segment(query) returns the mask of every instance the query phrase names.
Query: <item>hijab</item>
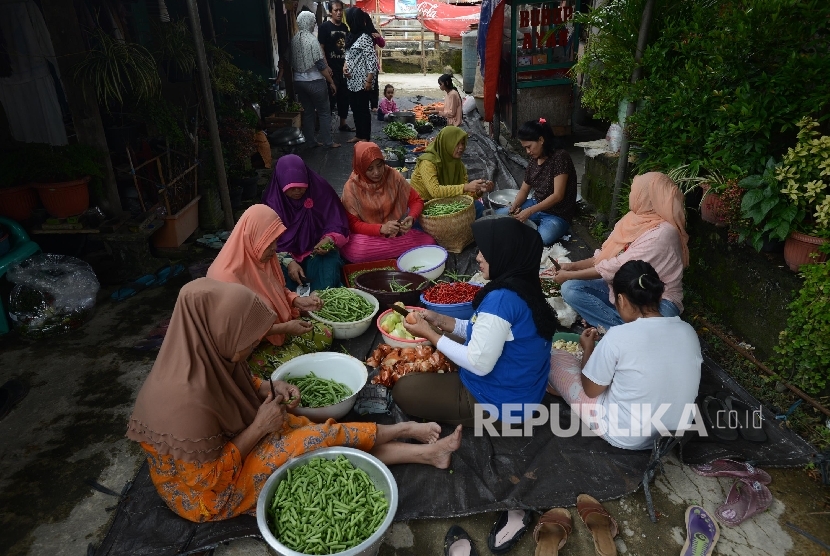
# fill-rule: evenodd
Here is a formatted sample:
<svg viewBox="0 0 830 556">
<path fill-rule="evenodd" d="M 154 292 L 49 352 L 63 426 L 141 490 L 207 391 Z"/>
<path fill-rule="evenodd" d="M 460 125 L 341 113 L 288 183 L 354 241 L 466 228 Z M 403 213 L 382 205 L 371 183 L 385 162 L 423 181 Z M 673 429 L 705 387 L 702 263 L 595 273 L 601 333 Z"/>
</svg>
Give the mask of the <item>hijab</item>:
<svg viewBox="0 0 830 556">
<path fill-rule="evenodd" d="M 218 458 L 227 442 L 251 424 L 261 403 L 255 390 L 245 362 L 231 362 L 235 353 L 247 349 L 270 328 L 276 316 L 256 294 L 242 285 L 225 283 L 207 278 L 200 278 L 185 285 L 180 291 L 167 332 L 158 356 L 137 397 L 126 435 L 130 440 L 151 444 L 160 455 L 171 455 L 175 459 L 190 462 L 209 462 Z"/>
<path fill-rule="evenodd" d="M 460 128 L 455 126 L 445 126 L 438 134 L 435 139 L 418 159 L 415 169 L 416 172 L 422 161 L 428 161 L 435 165 L 440 185 L 456 185 L 464 183 L 466 169 L 461 160 L 453 157 L 453 153 L 458 143 L 467 138 L 468 134 Z"/>
<path fill-rule="evenodd" d="M 348 49 L 364 34 L 369 34 L 370 30 L 367 24 L 368 15 L 361 9 L 357 7 L 351 7 L 346 10 L 345 15 L 346 24 L 349 29 L 346 39 L 345 47 Z"/>
<path fill-rule="evenodd" d="M 263 204 L 256 204 L 247 209 L 240 219 L 217 257 L 208 269 L 207 277 L 224 282 L 237 283 L 246 286 L 260 296 L 277 315 L 276 321 L 284 323 L 299 315 L 297 310 L 291 308 L 289 300 L 286 294 L 285 279 L 276 256 L 265 262 L 259 261 L 265 251 L 287 229 L 273 209 Z M 277 334 L 267 337 L 272 344 L 282 345 L 285 335 Z"/>
<path fill-rule="evenodd" d="M 363 141 L 356 144 L 353 162 L 353 171 L 344 187 L 342 201 L 346 211 L 371 224 L 382 224 L 388 221 L 400 219 L 406 214 L 410 192 L 410 185 L 397 170 L 384 164 L 384 174 L 378 183 L 371 182 L 366 175 L 366 171 L 375 160 L 384 158 L 381 150 L 375 143 Z"/>
<path fill-rule="evenodd" d="M 686 222 L 683 195 L 677 186 L 667 175 L 657 172 L 651 172 L 634 177 L 629 198 L 630 211 L 618 221 L 609 237 L 603 244 L 599 254 L 594 259 L 595 263 L 616 256 L 630 244 L 644 233 L 656 227 L 663 222 L 668 222 L 678 231 L 681 242 L 683 266 L 687 267 L 689 263 L 688 235 L 685 229 Z"/>
<path fill-rule="evenodd" d="M 278 159 L 268 188 L 263 195 L 263 202 L 275 211 L 287 228 L 285 232 L 278 237 L 277 251 L 287 251 L 299 258 L 309 253 L 326 233 L 336 233 L 348 238 L 349 234 L 348 221 L 344 207 L 332 186 L 322 177 L 310 169 L 300 157 L 294 154 L 289 154 Z M 284 192 L 291 187 L 306 187 L 304 196 L 297 200 L 288 197 Z"/>
<path fill-rule="evenodd" d="M 298 31 L 291 40 L 291 59 L 294 70 L 298 72 L 305 72 L 313 69 L 315 62 L 323 58 L 324 56 L 317 38 L 313 35 L 313 31 L 316 24 L 316 19 L 313 13 L 307 11 L 297 14 L 297 23 Z"/>
<path fill-rule="evenodd" d="M 472 231 L 479 249 L 489 265 L 490 282 L 477 293 L 473 301 L 473 309 L 477 308 L 489 292 L 499 289 L 507 289 L 516 293 L 529 307 L 539 336 L 547 340 L 551 339 L 557 330 L 558 319 L 555 312 L 548 303 L 543 293 L 539 276 L 539 268 L 543 250 L 543 243 L 537 231 L 511 217 L 481 219 L 472 223 Z"/>
</svg>

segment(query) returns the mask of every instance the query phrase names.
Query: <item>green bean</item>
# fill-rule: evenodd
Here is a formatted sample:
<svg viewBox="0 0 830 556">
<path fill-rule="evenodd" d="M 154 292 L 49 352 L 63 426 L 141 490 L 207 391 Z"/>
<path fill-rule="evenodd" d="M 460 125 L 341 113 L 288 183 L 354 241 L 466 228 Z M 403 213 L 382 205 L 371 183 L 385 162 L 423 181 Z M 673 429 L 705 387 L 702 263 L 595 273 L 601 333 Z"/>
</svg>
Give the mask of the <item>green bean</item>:
<svg viewBox="0 0 830 556">
<path fill-rule="evenodd" d="M 296 377 L 288 375 L 285 379 L 285 381 L 297 387 L 301 393 L 301 400 L 300 407 L 315 408 L 327 406 L 336 404 L 349 397 L 353 394 L 349 387 L 332 379 L 326 379 L 318 377 L 312 372 L 307 375 Z"/>
<path fill-rule="evenodd" d="M 383 266 L 385 267 L 370 268 L 358 270 L 349 274 L 348 279 L 348 285 L 354 286 L 356 278 L 361 275 L 365 273 L 374 271 L 379 270 L 397 270 L 397 268 L 390 266 Z"/>
<path fill-rule="evenodd" d="M 463 201 L 452 201 L 454 202 L 442 203 L 431 203 L 423 210 L 422 214 L 429 217 L 440 216 L 444 216 L 457 213 L 467 208 L 470 204 Z"/>
<path fill-rule="evenodd" d="M 341 455 L 334 460 L 314 458 L 304 465 L 288 470 L 269 505 L 267 519 L 270 529 L 278 540 L 290 549 L 307 554 L 333 554 L 357 546 L 373 534 L 387 515 L 388 503 L 381 491 L 377 490 L 364 471 L 354 468 L 348 459 Z"/>
<path fill-rule="evenodd" d="M 390 291 L 398 293 L 403 292 L 407 292 L 412 291 L 412 284 L 410 283 L 404 284 L 400 284 L 394 280 L 389 283 Z"/>
<path fill-rule="evenodd" d="M 353 292 L 346 288 L 329 288 L 317 292 L 319 297 L 323 300 L 324 304 L 320 310 L 315 312 L 317 316 L 323 319 L 334 322 L 354 322 L 362 320 L 370 316 L 374 311 L 373 305 L 363 297 Z"/>
</svg>

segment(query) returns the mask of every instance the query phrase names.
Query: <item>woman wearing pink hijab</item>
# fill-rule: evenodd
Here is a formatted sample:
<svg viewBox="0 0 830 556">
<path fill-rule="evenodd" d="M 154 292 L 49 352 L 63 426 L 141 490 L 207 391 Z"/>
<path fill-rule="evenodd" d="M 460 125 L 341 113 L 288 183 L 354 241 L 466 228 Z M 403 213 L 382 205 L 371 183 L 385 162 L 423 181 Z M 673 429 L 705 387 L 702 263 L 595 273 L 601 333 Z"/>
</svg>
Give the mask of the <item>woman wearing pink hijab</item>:
<svg viewBox="0 0 830 556">
<path fill-rule="evenodd" d="M 607 328 L 623 324 L 623 320 L 614 304 L 615 297 L 610 285 L 616 272 L 628 261 L 641 260 L 650 264 L 657 272 L 665 287 L 659 307 L 660 314 L 665 317 L 678 316 L 683 310 L 682 274 L 689 263 L 688 236 L 685 230 L 684 198 L 676 184 L 666 174 L 652 172 L 634 177 L 629 200 L 630 211 L 618 221 L 609 237 L 591 259 L 561 264 L 562 269 L 553 278 L 562 285 L 561 292 L 563 299 L 572 307 L 592 326 Z"/>
<path fill-rule="evenodd" d="M 318 350 L 331 344 L 331 331 L 320 324 L 316 330 L 312 323 L 299 318 L 301 311 L 316 311 L 322 307 L 323 301 L 315 294 L 302 298 L 286 287 L 286 282 L 276 255 L 277 240 L 287 229 L 274 210 L 263 204 L 256 204 L 247 209 L 238 222 L 223 248 L 208 270 L 207 277 L 223 282 L 236 283 L 246 286 L 259 296 L 278 317 L 266 335 L 268 342 L 274 347 L 266 346 L 271 353 L 269 359 L 276 357 L 281 363 L 300 354 Z M 258 351 L 259 357 L 258 362 L 264 364 L 263 354 Z M 252 370 L 256 372 L 261 370 L 252 365 Z"/>
</svg>

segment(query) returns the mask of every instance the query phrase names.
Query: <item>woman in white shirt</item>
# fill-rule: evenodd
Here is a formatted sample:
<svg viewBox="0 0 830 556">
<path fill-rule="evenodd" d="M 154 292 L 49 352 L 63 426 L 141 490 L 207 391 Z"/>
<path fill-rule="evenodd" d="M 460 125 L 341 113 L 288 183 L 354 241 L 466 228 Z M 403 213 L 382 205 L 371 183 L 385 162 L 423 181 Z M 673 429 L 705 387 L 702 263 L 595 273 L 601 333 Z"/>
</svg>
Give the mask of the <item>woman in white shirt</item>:
<svg viewBox="0 0 830 556">
<path fill-rule="evenodd" d="M 313 145 L 315 141 L 315 110 L 320 124 L 320 141 L 315 145 L 335 148 L 341 145 L 333 142 L 331 132 L 331 112 L 329 104 L 329 90 L 335 95 L 336 87 L 319 42 L 313 34 L 316 22 L 313 12 L 304 11 L 297 15 L 298 32 L 291 40 L 291 55 L 294 72 L 294 79 L 298 100 L 303 105 L 302 130 L 306 140 Z"/>
<path fill-rule="evenodd" d="M 586 329 L 579 340 L 584 353 L 581 366 L 571 354 L 558 350 L 552 350 L 549 388 L 555 389 L 589 427 L 615 447 L 635 450 L 651 448 L 652 439 L 662 432 L 656 425 L 657 419 L 669 431 L 689 428 L 700 380 L 702 358 L 698 337 L 693 328 L 678 316 L 662 317 L 659 308 L 665 286 L 652 266 L 640 259 L 624 263 L 614 276 L 612 285 L 617 309 L 625 324 L 614 327 L 595 345 L 599 336 L 595 328 Z"/>
</svg>

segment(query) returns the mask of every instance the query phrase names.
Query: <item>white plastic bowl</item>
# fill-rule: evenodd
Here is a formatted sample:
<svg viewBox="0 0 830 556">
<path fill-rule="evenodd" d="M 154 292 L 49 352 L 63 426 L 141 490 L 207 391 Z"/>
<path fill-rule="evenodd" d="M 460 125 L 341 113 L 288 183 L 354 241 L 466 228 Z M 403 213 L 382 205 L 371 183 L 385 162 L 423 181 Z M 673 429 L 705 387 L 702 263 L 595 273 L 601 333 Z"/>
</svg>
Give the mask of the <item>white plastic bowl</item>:
<svg viewBox="0 0 830 556">
<path fill-rule="evenodd" d="M 376 326 L 379 332 L 382 334 L 384 342 L 394 347 L 399 347 L 403 348 L 410 347 L 415 347 L 419 345 L 432 345 L 426 338 L 420 338 L 412 340 L 397 338 L 384 331 L 381 327 L 381 322 L 385 316 L 391 313 L 394 309 L 390 309 L 380 314 L 376 320 Z M 407 310 L 411 311 L 419 308 L 420 307 L 406 306 Z"/>
<path fill-rule="evenodd" d="M 397 260 L 397 264 L 399 269 L 406 272 L 414 272 L 430 280 L 436 280 L 444 271 L 448 254 L 445 248 L 435 245 L 427 245 L 413 248 L 403 253 Z"/>
<path fill-rule="evenodd" d="M 257 525 L 264 540 L 279 556 L 306 556 L 288 548 L 276 539 L 267 523 L 268 511 L 274 495 L 280 483 L 285 477 L 288 470 L 305 464 L 311 459 L 321 457 L 332 460 L 343 454 L 357 468 L 366 472 L 369 478 L 378 490 L 382 491 L 389 504 L 387 515 L 378 528 L 370 537 L 360 544 L 348 550 L 336 553 L 339 556 L 363 556 L 376 555 L 386 532 L 392 523 L 398 507 L 398 490 L 396 482 L 389 468 L 372 455 L 362 451 L 346 447 L 331 447 L 314 451 L 289 461 L 277 469 L 265 483 L 258 497 L 256 512 Z"/>
<path fill-rule="evenodd" d="M 326 379 L 333 379 L 345 385 L 353 392 L 351 396 L 336 404 L 319 408 L 306 408 L 298 407 L 291 410 L 292 413 L 306 417 L 316 422 L 323 422 L 329 418 L 340 419 L 346 415 L 354 405 L 357 394 L 363 388 L 367 381 L 368 375 L 365 364 L 359 360 L 349 355 L 335 352 L 319 352 L 302 355 L 288 361 L 276 369 L 271 376 L 272 380 L 285 380 L 289 377 L 298 377 L 305 376 L 312 372 L 318 377 Z"/>
<path fill-rule="evenodd" d="M 371 314 L 359 321 L 350 322 L 344 323 L 331 321 L 323 318 L 312 312 L 308 312 L 311 317 L 332 327 L 332 334 L 334 339 L 341 339 L 339 340 L 354 338 L 364 333 L 371 325 L 372 319 L 379 309 L 379 301 L 372 295 L 359 289 L 351 288 L 347 288 L 351 291 L 365 298 L 372 304 L 374 308 Z"/>
</svg>

